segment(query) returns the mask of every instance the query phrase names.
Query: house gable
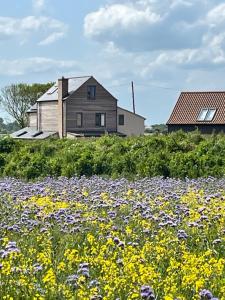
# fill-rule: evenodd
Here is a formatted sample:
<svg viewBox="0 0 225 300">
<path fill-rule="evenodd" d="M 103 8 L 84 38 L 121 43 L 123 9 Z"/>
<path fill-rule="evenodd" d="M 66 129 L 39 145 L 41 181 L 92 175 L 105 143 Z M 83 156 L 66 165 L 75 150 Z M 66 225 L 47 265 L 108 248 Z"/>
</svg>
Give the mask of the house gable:
<svg viewBox="0 0 225 300">
<path fill-rule="evenodd" d="M 117 99 L 113 96 L 93 77 L 91 77 L 74 92 L 66 98 L 66 125 L 67 131 L 71 132 L 94 131 L 99 130 L 97 131 L 117 132 Z M 96 126 L 96 114 L 100 113 L 105 114 L 106 122 L 105 126 L 99 127 Z M 89 99 L 88 95 L 88 91 L 90 86 L 95 86 L 96 90 L 95 99 Z M 82 126 L 77 126 L 77 117 L 81 117 L 76 113 L 82 114 Z"/>
</svg>

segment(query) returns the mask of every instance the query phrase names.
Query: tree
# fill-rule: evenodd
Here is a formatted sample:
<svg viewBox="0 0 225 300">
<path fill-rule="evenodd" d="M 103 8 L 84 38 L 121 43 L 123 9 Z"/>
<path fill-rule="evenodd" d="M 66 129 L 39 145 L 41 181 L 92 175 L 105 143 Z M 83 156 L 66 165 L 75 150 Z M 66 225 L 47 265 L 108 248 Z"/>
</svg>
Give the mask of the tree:
<svg viewBox="0 0 225 300">
<path fill-rule="evenodd" d="M 166 134 L 168 132 L 167 125 L 165 124 L 155 124 L 150 127 L 146 127 L 145 132 L 146 133 L 159 133 Z"/>
<path fill-rule="evenodd" d="M 16 121 L 5 123 L 3 118 L 0 117 L 0 135 L 3 134 L 8 134 L 18 130 L 19 128 L 18 123 Z"/>
<path fill-rule="evenodd" d="M 3 88 L 1 91 L 0 102 L 1 106 L 7 111 L 10 116 L 12 116 L 21 128 L 25 127 L 27 124 L 27 117 L 26 113 L 29 108 L 35 103 L 37 99 L 47 91 L 54 83 L 50 82 L 46 84 L 37 84 L 39 83 L 31 84 L 26 84 L 22 83 L 16 84 L 12 84 Z"/>
</svg>

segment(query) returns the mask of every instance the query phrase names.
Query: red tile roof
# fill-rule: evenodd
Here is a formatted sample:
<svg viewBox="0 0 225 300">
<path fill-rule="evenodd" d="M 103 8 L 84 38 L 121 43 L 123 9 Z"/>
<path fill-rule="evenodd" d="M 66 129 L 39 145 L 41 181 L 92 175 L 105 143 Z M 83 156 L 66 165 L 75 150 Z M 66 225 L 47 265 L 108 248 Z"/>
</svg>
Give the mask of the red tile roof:
<svg viewBox="0 0 225 300">
<path fill-rule="evenodd" d="M 192 124 L 196 125 L 201 124 L 225 124 L 225 92 L 220 92 L 182 92 L 177 102 L 167 123 L 168 124 Z M 198 121 L 197 119 L 202 109 L 216 109 L 216 112 L 212 121 Z"/>
</svg>

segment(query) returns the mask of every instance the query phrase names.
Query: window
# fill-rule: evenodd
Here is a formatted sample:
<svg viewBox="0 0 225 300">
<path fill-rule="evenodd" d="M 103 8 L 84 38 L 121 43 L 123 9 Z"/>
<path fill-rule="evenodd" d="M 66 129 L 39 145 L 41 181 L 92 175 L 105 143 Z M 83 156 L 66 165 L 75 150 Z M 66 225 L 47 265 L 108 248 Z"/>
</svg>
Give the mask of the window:
<svg viewBox="0 0 225 300">
<path fill-rule="evenodd" d="M 123 126 L 124 124 L 124 116 L 125 115 L 121 114 L 119 116 L 119 125 Z"/>
<path fill-rule="evenodd" d="M 93 86 L 91 85 L 87 87 L 87 99 L 90 100 L 95 100 L 96 98 L 96 86 Z"/>
<path fill-rule="evenodd" d="M 19 137 L 28 133 L 29 132 L 25 131 L 20 133 L 16 136 Z"/>
<path fill-rule="evenodd" d="M 213 109 L 205 108 L 201 110 L 199 115 L 197 119 L 199 121 L 212 121 L 213 118 L 215 114 L 216 110 L 217 109 Z"/>
<path fill-rule="evenodd" d="M 76 127 L 80 128 L 81 126 L 82 128 L 83 123 L 82 125 L 83 121 L 83 117 L 82 113 L 76 113 Z"/>
<path fill-rule="evenodd" d="M 106 114 L 104 113 L 96 113 L 96 127 L 105 127 L 106 121 Z"/>
<path fill-rule="evenodd" d="M 52 87 L 47 93 L 49 95 L 51 95 L 55 93 L 58 89 L 58 87 L 56 86 Z"/>
</svg>

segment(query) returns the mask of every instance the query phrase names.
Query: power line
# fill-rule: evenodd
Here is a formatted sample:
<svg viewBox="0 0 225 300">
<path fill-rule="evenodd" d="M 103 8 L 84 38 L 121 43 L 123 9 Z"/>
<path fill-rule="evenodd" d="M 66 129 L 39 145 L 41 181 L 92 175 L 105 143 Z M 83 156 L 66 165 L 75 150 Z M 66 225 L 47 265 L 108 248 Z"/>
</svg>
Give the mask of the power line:
<svg viewBox="0 0 225 300">
<path fill-rule="evenodd" d="M 161 89 L 170 90 L 180 92 L 184 89 L 178 89 L 177 87 L 177 89 L 169 87 L 162 86 L 153 84 L 145 84 L 138 83 L 134 84 L 137 86 L 152 87 L 153 87 Z"/>
<path fill-rule="evenodd" d="M 136 83 L 135 81 L 135 85 L 137 86 L 152 87 L 166 90 L 170 90 L 178 92 L 180 92 L 185 89 L 179 89 L 168 87 L 152 84 Z M 127 86 L 128 88 L 130 87 L 130 83 L 125 83 L 121 84 L 116 84 L 109 86 L 107 86 L 107 88 L 120 87 Z"/>
<path fill-rule="evenodd" d="M 109 86 L 106 87 L 108 88 L 116 87 L 129 86 L 129 84 L 128 83 L 124 83 L 122 84 L 116 84 Z"/>
</svg>

